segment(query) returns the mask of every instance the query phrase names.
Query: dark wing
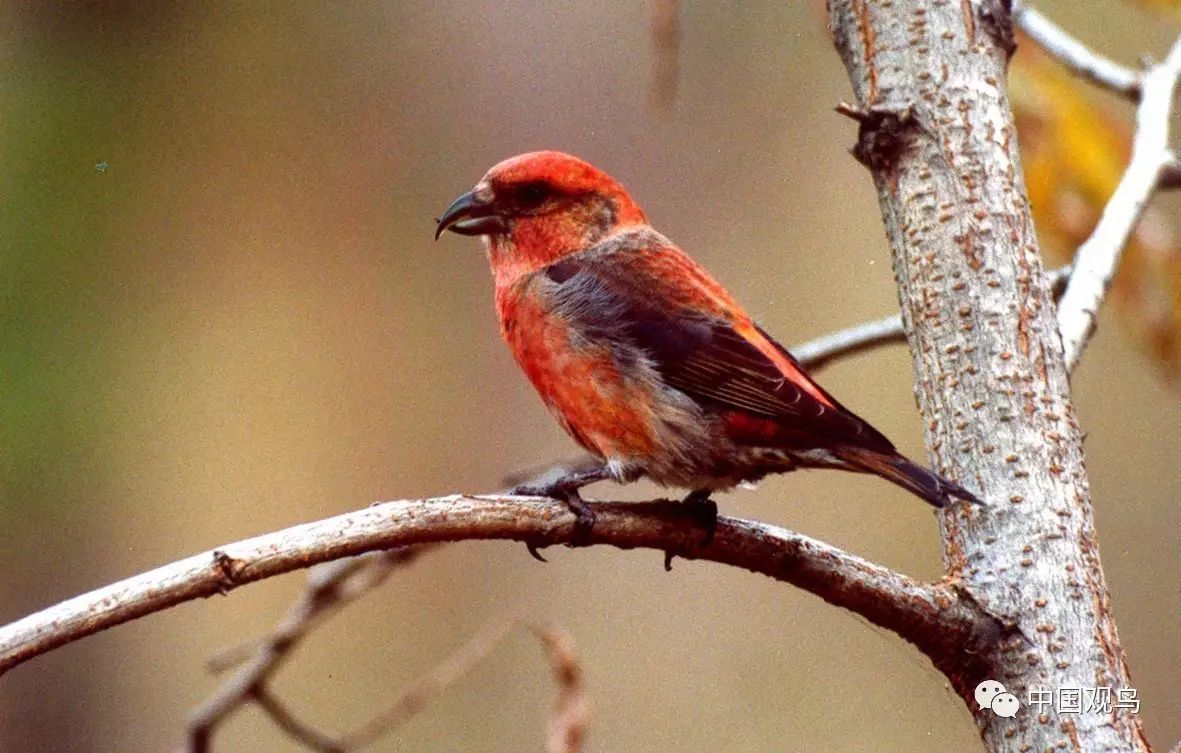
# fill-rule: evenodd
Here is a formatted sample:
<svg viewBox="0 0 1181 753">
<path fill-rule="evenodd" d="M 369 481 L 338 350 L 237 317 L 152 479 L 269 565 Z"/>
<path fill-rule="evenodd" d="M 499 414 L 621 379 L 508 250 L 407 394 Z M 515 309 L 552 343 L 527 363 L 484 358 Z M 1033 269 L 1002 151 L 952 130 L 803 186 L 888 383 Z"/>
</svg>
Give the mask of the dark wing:
<svg viewBox="0 0 1181 753">
<path fill-rule="evenodd" d="M 556 312 L 570 321 L 577 333 L 591 341 L 607 343 L 618 354 L 643 354 L 655 367 L 666 383 L 703 405 L 735 415 L 757 444 L 798 443 L 846 443 L 890 453 L 894 449 L 887 439 L 813 383 L 793 356 L 755 325 L 723 317 L 718 310 L 718 295 L 726 294 L 694 264 L 690 275 L 676 275 L 674 284 L 668 274 L 684 256 L 678 251 L 649 244 L 634 248 L 623 248 L 604 254 L 587 253 L 561 260 L 543 270 Z M 765 350 L 781 356 L 779 365 Z"/>
</svg>

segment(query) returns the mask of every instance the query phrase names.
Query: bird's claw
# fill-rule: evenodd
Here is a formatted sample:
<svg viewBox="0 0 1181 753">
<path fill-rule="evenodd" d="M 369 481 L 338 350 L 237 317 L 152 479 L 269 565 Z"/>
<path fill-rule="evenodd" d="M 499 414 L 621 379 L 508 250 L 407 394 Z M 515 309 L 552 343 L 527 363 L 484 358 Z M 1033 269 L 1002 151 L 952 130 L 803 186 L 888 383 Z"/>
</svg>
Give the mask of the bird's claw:
<svg viewBox="0 0 1181 753">
<path fill-rule="evenodd" d="M 681 502 L 686 506 L 691 517 L 704 528 L 705 532 L 703 539 L 698 548 L 705 548 L 711 544 L 715 536 L 717 528 L 718 506 L 711 498 L 709 490 L 696 490 L 687 495 Z"/>
<path fill-rule="evenodd" d="M 577 491 L 573 491 L 564 500 L 567 506 L 576 516 L 575 526 L 568 546 L 575 547 L 586 546 L 590 544 L 595 520 L 595 515 L 590 505 L 581 498 Z"/>
<path fill-rule="evenodd" d="M 582 499 L 579 490 L 584 486 L 611 477 L 605 467 L 595 467 L 574 472 L 546 483 L 527 483 L 516 486 L 509 493 L 516 496 L 544 497 L 563 501 L 569 510 L 575 514 L 576 518 L 572 535 L 568 545 L 574 547 L 586 546 L 590 544 L 595 518 L 594 512 L 589 504 Z M 526 542 L 527 549 L 532 557 L 543 562 L 548 561 L 539 553 L 537 544 Z"/>
<path fill-rule="evenodd" d="M 572 534 L 567 546 L 576 547 L 581 547 L 590 545 L 595 519 L 595 514 L 590 504 L 583 500 L 577 491 L 570 491 L 562 500 L 568 508 L 576 517 Z M 549 562 L 539 553 L 539 548 L 549 545 L 526 541 L 527 552 L 535 559 L 541 562 Z"/>
<path fill-rule="evenodd" d="M 716 503 L 711 499 L 709 490 L 695 490 L 685 497 L 682 502 L 689 516 L 705 530 L 702 541 L 696 547 L 699 552 L 711 544 L 716 534 L 718 509 Z M 664 553 L 664 568 L 666 572 L 672 570 L 672 562 L 677 553 L 667 549 Z"/>
</svg>

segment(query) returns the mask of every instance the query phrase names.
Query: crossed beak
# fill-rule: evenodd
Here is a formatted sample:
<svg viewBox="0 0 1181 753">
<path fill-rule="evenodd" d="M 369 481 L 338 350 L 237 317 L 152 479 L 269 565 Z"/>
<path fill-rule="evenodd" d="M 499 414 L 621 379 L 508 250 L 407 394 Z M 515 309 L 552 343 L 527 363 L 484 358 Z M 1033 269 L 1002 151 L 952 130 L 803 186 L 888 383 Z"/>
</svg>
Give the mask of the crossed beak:
<svg viewBox="0 0 1181 753">
<path fill-rule="evenodd" d="M 476 191 L 469 191 L 456 199 L 437 220 L 435 239 L 439 238 L 443 232 L 449 230 L 455 233 L 468 236 L 488 235 L 504 233 L 508 229 L 504 218 L 496 213 L 490 201 L 478 197 Z"/>
</svg>

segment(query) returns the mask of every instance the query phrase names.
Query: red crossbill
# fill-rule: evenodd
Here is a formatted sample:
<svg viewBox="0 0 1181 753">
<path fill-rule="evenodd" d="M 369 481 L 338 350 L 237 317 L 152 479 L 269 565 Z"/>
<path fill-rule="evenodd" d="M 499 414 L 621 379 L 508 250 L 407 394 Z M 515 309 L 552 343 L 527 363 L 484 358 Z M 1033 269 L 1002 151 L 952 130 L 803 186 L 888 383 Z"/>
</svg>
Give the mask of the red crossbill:
<svg viewBox="0 0 1181 753">
<path fill-rule="evenodd" d="M 503 338 L 550 411 L 573 438 L 603 462 L 603 468 L 574 476 L 550 490 L 577 496 L 577 487 L 603 477 L 625 482 L 643 476 L 659 484 L 693 490 L 686 501 L 709 502 L 709 492 L 800 468 L 832 468 L 875 474 L 902 487 L 938 508 L 956 498 L 978 503 L 973 494 L 902 456 L 885 436 L 842 405 L 815 382 L 789 352 L 766 333 L 708 272 L 648 224 L 645 214 L 620 183 L 588 163 L 567 154 L 545 151 L 519 155 L 494 166 L 471 191 L 460 196 L 438 220 L 436 239 L 444 230 L 483 238 L 495 281 L 495 302 Z"/>
</svg>

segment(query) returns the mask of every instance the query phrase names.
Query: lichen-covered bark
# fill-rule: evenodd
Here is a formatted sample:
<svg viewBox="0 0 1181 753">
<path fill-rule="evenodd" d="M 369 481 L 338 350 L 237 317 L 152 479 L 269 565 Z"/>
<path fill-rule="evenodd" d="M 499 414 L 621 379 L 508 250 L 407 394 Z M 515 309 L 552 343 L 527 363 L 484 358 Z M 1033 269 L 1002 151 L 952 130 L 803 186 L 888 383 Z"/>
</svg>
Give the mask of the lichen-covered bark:
<svg viewBox="0 0 1181 753">
<path fill-rule="evenodd" d="M 1148 751 L 1137 717 L 1125 708 L 1108 713 L 1059 714 L 1052 708 L 1040 716 L 1025 705 L 1029 689 L 1132 687 L 1112 616 L 1092 522 L 1090 494 L 1083 462 L 1082 435 L 1072 406 L 1050 291 L 1040 258 L 1025 191 L 1005 77 L 1012 41 L 1007 8 L 998 0 L 828 0 L 833 38 L 852 80 L 857 104 L 846 111 L 861 122 L 855 153 L 873 175 L 894 260 L 902 313 L 915 359 L 918 401 L 935 467 L 985 498 L 987 508 L 953 507 L 941 515 L 947 576 L 980 604 L 1019 629 L 1016 636 L 986 648 L 984 656 L 933 655 L 973 713 L 990 751 Z M 978 681 L 996 678 L 1020 699 L 1023 707 L 1014 720 L 978 710 L 972 693 Z"/>
</svg>

